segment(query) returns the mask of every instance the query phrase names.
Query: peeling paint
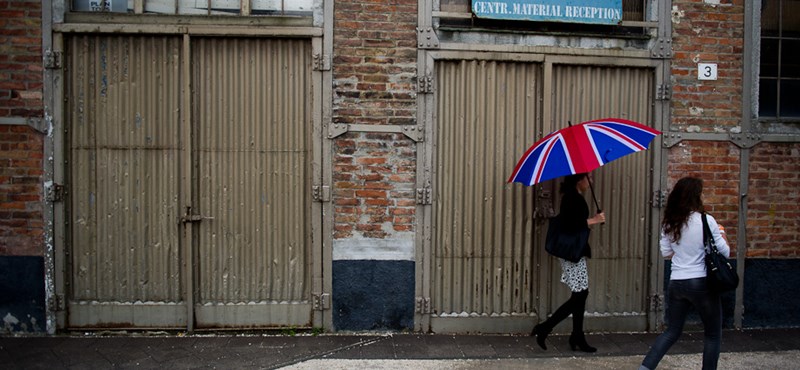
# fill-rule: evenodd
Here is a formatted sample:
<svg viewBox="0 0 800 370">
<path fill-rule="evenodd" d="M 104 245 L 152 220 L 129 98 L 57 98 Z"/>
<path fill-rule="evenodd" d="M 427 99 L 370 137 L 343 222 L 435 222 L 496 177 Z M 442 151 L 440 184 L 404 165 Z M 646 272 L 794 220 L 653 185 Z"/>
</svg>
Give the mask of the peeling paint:
<svg viewBox="0 0 800 370">
<path fill-rule="evenodd" d="M 704 111 L 704 109 L 703 108 L 695 107 L 690 107 L 689 110 L 690 115 L 695 116 L 699 116 L 703 115 Z"/>
<path fill-rule="evenodd" d="M 697 133 L 701 132 L 701 128 L 699 126 L 695 125 L 692 125 L 687 127 L 686 131 L 692 133 Z"/>
<path fill-rule="evenodd" d="M 685 12 L 681 10 L 679 10 L 678 6 L 673 6 L 671 11 L 672 23 L 677 24 L 679 24 L 682 18 L 685 18 Z"/>
</svg>

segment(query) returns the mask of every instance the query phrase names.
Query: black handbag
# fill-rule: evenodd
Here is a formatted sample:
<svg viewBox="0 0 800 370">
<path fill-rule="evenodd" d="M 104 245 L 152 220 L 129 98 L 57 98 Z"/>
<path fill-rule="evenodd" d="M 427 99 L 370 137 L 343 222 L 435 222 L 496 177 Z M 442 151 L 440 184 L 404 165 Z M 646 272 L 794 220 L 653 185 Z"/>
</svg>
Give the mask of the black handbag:
<svg viewBox="0 0 800 370">
<path fill-rule="evenodd" d="M 557 216 L 554 218 L 550 218 L 546 237 L 545 248 L 548 253 L 556 257 L 575 263 L 579 261 L 584 256 L 588 241 L 590 229 L 586 228 L 575 232 L 564 232 L 561 218 Z"/>
<path fill-rule="evenodd" d="M 716 247 L 708 223 L 705 212 L 702 214 L 703 232 L 703 236 L 705 251 L 705 262 L 707 273 L 707 284 L 709 289 L 719 293 L 737 289 L 739 282 L 739 277 L 737 272 L 733 267 L 727 258 L 720 254 Z"/>
</svg>

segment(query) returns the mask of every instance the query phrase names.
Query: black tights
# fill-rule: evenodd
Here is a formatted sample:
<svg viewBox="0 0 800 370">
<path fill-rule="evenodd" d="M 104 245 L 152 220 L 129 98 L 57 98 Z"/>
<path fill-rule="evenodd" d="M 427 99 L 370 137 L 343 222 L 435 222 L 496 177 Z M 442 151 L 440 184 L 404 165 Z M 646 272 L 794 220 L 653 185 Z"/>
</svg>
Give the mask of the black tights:
<svg viewBox="0 0 800 370">
<path fill-rule="evenodd" d="M 583 326 L 585 306 L 588 295 L 588 289 L 577 292 L 573 292 L 568 300 L 564 303 L 544 322 L 540 325 L 549 332 L 559 323 L 565 319 L 571 314 L 573 318 L 573 323 L 572 334 L 583 337 Z"/>
</svg>

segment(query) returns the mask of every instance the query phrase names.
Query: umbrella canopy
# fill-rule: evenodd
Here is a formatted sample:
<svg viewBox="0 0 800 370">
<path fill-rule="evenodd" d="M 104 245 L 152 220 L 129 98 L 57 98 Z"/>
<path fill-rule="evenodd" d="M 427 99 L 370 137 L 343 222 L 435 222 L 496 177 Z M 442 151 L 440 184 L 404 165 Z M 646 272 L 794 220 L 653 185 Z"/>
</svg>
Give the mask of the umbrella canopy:
<svg viewBox="0 0 800 370">
<path fill-rule="evenodd" d="M 516 182 L 529 186 L 562 176 L 589 172 L 625 155 L 646 150 L 652 140 L 662 132 L 636 122 L 617 118 L 606 118 L 581 123 L 567 127 L 549 134 L 531 146 L 520 159 L 508 180 L 509 183 Z"/>
</svg>

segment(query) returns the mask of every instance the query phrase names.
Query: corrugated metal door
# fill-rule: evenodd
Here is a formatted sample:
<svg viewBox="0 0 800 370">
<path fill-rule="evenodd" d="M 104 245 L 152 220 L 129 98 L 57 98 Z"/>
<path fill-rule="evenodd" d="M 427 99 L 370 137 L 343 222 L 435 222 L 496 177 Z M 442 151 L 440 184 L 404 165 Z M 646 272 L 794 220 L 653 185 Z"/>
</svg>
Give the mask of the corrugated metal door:
<svg viewBox="0 0 800 370">
<path fill-rule="evenodd" d="M 164 36 L 75 36 L 66 37 L 67 103 L 68 202 L 67 303 L 69 327 L 131 327 L 136 328 L 235 327 L 310 325 L 310 190 L 310 44 L 309 40 L 225 39 L 193 39 Z M 188 77 L 192 78 L 191 94 L 187 94 Z"/>
<path fill-rule="evenodd" d="M 537 297 L 534 279 L 538 257 L 533 250 L 536 235 L 534 217 L 537 192 L 532 189 L 505 183 L 519 155 L 541 130 L 541 64 L 486 61 L 440 61 L 436 63 L 437 105 L 434 192 L 435 225 L 432 237 L 432 255 L 431 324 L 433 331 L 470 331 L 493 332 L 507 331 L 522 320 L 528 323 L 537 306 Z M 515 320 L 498 320 L 503 317 Z"/>
<path fill-rule="evenodd" d="M 68 211 L 69 255 L 68 301 L 69 327 L 181 327 L 186 325 L 187 311 L 183 302 L 182 282 L 186 272 L 182 260 L 178 222 L 180 185 L 178 175 L 181 164 L 181 142 L 180 96 L 182 76 L 181 39 L 172 37 L 73 36 L 67 39 L 66 90 L 69 183 L 67 187 L 70 201 Z"/>
<path fill-rule="evenodd" d="M 596 195 L 608 221 L 603 226 L 594 226 L 590 240 L 593 256 L 589 263 L 590 294 L 588 299 L 586 327 L 590 330 L 643 330 L 647 329 L 648 257 L 650 221 L 650 206 L 652 182 L 652 150 L 623 157 L 593 172 Z M 655 69 L 648 68 L 616 66 L 554 65 L 553 69 L 553 130 L 566 125 L 568 120 L 575 123 L 598 118 L 617 117 L 633 120 L 649 126 L 654 126 L 653 102 L 655 89 Z M 569 297 L 569 290 L 559 283 L 561 270 L 557 261 L 551 259 L 552 289 L 546 299 L 549 309 L 545 314 L 551 313 Z M 585 196 L 592 212 L 596 209 L 589 193 Z"/>
<path fill-rule="evenodd" d="M 196 128 L 193 147 L 197 190 L 193 203 L 199 205 L 199 213 L 212 219 L 199 223 L 196 240 L 199 262 L 197 286 L 197 326 L 229 327 L 284 325 L 311 326 L 310 283 L 310 220 L 308 212 L 310 205 L 310 130 L 311 122 L 310 91 L 311 59 L 310 43 L 303 40 L 204 38 L 193 42 L 194 101 Z"/>
<path fill-rule="evenodd" d="M 543 319 L 568 298 L 569 289 L 560 282 L 561 269 L 558 261 L 544 252 L 543 241 L 547 216 L 552 215 L 558 198 L 557 180 L 530 187 L 505 183 L 520 155 L 535 141 L 551 131 L 573 123 L 596 118 L 621 117 L 652 125 L 654 69 L 619 66 L 604 67 L 550 64 L 545 57 L 545 63 L 439 60 L 436 64 L 437 100 L 434 159 L 432 257 L 431 286 L 431 330 L 438 332 L 517 332 L 529 330 L 538 316 Z M 594 228 L 591 239 L 594 255 L 590 263 L 590 291 L 587 326 L 590 330 L 615 329 L 642 330 L 646 328 L 647 262 L 649 219 L 649 192 L 652 182 L 650 168 L 651 154 L 645 152 L 615 161 L 595 172 L 597 196 L 609 220 L 605 225 Z"/>
</svg>

